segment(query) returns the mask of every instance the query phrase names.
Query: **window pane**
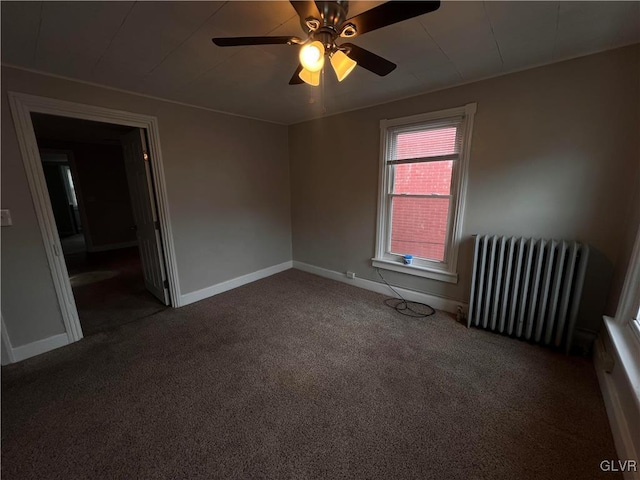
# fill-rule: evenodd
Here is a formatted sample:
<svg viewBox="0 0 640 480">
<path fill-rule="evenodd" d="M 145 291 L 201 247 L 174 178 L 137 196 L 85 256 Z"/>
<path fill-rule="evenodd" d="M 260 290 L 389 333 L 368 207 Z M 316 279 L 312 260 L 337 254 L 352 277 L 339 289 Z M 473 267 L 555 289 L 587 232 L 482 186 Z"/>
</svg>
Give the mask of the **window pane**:
<svg viewBox="0 0 640 480">
<path fill-rule="evenodd" d="M 70 167 L 66 166 L 64 168 L 66 172 L 67 184 L 68 192 L 70 196 L 69 200 L 70 202 L 73 206 L 77 206 L 77 200 L 72 175 L 70 169 Z"/>
<path fill-rule="evenodd" d="M 456 141 L 457 127 L 445 127 L 433 129 L 402 133 L 398 133 L 395 137 L 395 150 L 392 160 L 398 160 L 452 154 L 458 152 Z"/>
<path fill-rule="evenodd" d="M 403 164 L 395 165 L 394 177 L 393 193 L 422 194 L 437 194 L 450 195 L 450 190 L 453 161 L 440 161 L 434 162 Z"/>
<path fill-rule="evenodd" d="M 445 198 L 392 197 L 392 216 L 391 253 L 404 255 L 410 254 L 416 257 L 439 261 L 443 261 L 447 231 L 450 199 Z"/>
</svg>

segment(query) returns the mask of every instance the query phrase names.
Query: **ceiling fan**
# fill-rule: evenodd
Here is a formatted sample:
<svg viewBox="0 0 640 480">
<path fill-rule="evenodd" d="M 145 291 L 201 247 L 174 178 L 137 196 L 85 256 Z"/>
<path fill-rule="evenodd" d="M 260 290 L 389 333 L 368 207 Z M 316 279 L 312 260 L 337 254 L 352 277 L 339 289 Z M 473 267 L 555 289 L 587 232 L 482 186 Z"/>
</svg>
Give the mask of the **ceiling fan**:
<svg viewBox="0 0 640 480">
<path fill-rule="evenodd" d="M 337 43 L 337 39 L 347 39 L 437 10 L 441 1 L 390 1 L 348 19 L 349 1 L 308 1 L 290 1 L 299 16 L 301 25 L 307 37 L 303 39 L 293 36 L 269 36 L 212 38 L 213 43 L 220 47 L 276 44 L 301 45 L 299 53 L 300 64 L 289 81 L 290 85 L 305 83 L 315 86 L 320 84 L 320 73 L 324 65 L 325 56 L 329 57 L 333 69 L 339 81 L 344 80 L 354 68 L 358 65 L 380 76 L 385 76 L 395 69 L 397 65 L 369 51 L 351 43 Z"/>
</svg>

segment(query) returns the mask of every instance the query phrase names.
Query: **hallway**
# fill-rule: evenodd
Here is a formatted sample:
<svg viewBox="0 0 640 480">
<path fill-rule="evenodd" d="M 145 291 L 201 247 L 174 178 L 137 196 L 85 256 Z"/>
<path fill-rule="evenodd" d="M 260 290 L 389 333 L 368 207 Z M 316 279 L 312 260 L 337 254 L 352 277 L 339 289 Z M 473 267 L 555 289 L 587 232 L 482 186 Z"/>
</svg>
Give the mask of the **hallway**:
<svg viewBox="0 0 640 480">
<path fill-rule="evenodd" d="M 142 267 L 137 247 L 123 249 L 93 253 L 76 253 L 65 256 L 67 266 L 82 328 L 85 336 L 106 331 L 160 312 L 167 308 L 145 289 Z"/>
</svg>

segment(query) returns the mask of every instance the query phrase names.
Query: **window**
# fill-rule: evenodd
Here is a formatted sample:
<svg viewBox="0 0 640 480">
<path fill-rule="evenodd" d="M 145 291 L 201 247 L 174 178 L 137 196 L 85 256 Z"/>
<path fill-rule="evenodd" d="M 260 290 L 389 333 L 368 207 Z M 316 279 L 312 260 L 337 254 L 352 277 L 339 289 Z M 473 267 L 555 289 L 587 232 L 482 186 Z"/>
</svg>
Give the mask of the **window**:
<svg viewBox="0 0 640 480">
<path fill-rule="evenodd" d="M 640 324 L 639 320 L 640 312 L 640 226 L 637 231 L 634 248 L 630 259 L 626 276 L 619 301 L 617 310 L 614 318 L 604 316 L 604 322 L 616 353 L 614 362 L 619 363 L 627 378 L 635 395 L 635 401 L 640 403 Z"/>
<path fill-rule="evenodd" d="M 376 255 L 372 262 L 374 266 L 453 283 L 457 282 L 456 268 L 458 244 L 460 239 L 468 154 L 476 103 L 458 108 L 381 122 L 381 168 Z M 405 265 L 404 258 L 407 254 L 413 257 L 410 265 Z"/>
<path fill-rule="evenodd" d="M 634 338 L 637 341 L 636 346 L 640 348 L 640 228 L 639 226 L 636 237 L 634 248 L 629 263 L 628 269 L 619 302 L 615 320 L 618 324 L 623 325 L 628 324 Z"/>
<path fill-rule="evenodd" d="M 76 207 L 78 207 L 76 194 L 73 180 L 71 172 L 70 167 L 65 165 L 66 166 L 62 166 L 64 178 L 65 178 L 65 187 L 67 191 L 68 200 L 70 204 Z"/>
</svg>

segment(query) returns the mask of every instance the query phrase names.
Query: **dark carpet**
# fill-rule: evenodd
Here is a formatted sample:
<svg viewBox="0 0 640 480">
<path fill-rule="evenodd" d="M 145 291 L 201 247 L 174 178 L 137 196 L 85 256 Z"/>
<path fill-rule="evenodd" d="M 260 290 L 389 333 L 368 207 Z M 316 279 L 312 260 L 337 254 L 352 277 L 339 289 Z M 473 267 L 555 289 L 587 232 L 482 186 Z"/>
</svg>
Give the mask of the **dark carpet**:
<svg viewBox="0 0 640 480">
<path fill-rule="evenodd" d="M 2 479 L 318 479 L 564 479 L 619 478 L 615 474 L 599 472 L 599 462 L 616 456 L 592 361 L 565 355 L 480 330 L 468 329 L 443 312 L 425 319 L 406 318 L 384 305 L 380 295 L 295 270 L 291 270 L 177 310 L 166 310 L 30 360 L 2 369 Z"/>
<path fill-rule="evenodd" d="M 106 331 L 160 312 L 167 307 L 146 290 L 138 247 L 133 247 L 109 251 L 90 253 L 85 252 L 65 255 L 65 260 L 70 277 L 77 309 L 84 336 Z M 91 275 L 101 280 L 86 283 L 85 278 Z"/>
</svg>

